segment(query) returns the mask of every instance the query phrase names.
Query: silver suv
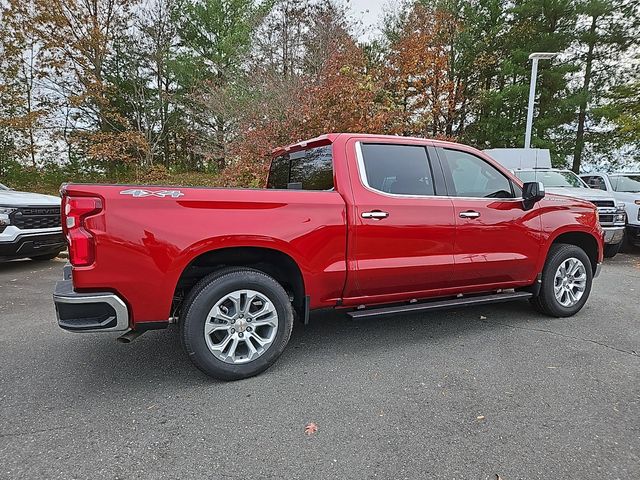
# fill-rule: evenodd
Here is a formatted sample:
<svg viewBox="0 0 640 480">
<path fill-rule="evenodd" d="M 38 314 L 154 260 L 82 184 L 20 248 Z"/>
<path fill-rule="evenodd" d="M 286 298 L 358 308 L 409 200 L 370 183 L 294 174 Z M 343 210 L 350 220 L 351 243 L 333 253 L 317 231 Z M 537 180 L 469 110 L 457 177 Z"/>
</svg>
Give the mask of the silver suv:
<svg viewBox="0 0 640 480">
<path fill-rule="evenodd" d="M 604 256 L 608 258 L 614 257 L 620 250 L 623 242 L 626 220 L 625 206 L 623 202 L 618 202 L 610 193 L 590 188 L 583 180 L 570 170 L 554 169 L 547 168 L 537 169 L 519 169 L 513 170 L 514 174 L 524 182 L 541 181 L 545 186 L 545 190 L 552 193 L 576 197 L 593 203 L 598 209 L 600 223 L 605 233 L 605 245 Z"/>
<path fill-rule="evenodd" d="M 15 191 L 0 183 L 0 261 L 10 260 L 20 258 L 31 258 L 35 260 L 48 260 L 56 257 L 60 252 L 66 248 L 66 243 L 62 232 L 60 211 L 61 205 L 61 199 L 54 196 Z"/>
</svg>

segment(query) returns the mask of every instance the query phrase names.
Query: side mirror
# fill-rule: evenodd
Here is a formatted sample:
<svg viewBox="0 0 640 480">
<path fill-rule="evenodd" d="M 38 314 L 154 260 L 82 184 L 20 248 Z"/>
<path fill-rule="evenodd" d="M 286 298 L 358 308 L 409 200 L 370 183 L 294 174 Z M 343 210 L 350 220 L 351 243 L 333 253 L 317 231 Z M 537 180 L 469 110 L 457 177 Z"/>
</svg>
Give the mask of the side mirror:
<svg viewBox="0 0 640 480">
<path fill-rule="evenodd" d="M 530 210 L 534 205 L 545 197 L 545 191 L 544 186 L 542 182 L 528 182 L 523 184 L 523 208 L 526 210 Z"/>
</svg>

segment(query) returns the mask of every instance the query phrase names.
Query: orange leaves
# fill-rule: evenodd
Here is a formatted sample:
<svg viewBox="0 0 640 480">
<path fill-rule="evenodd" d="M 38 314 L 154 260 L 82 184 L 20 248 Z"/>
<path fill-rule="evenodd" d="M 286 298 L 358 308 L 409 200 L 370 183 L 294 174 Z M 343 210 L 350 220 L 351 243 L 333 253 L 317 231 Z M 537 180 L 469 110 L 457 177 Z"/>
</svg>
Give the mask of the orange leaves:
<svg viewBox="0 0 640 480">
<path fill-rule="evenodd" d="M 245 185 L 260 186 L 264 184 L 268 170 L 270 149 L 330 132 L 379 132 L 383 130 L 383 120 L 379 112 L 379 103 L 376 98 L 379 88 L 376 80 L 367 70 L 367 62 L 363 49 L 344 31 L 328 44 L 327 59 L 315 75 L 305 75 L 298 78 L 265 78 L 261 88 L 262 99 L 256 103 L 241 125 L 238 137 L 229 148 L 234 159 L 222 175 L 221 182 L 225 185 Z"/>
<path fill-rule="evenodd" d="M 310 422 L 305 426 L 304 433 L 305 435 L 310 436 L 314 434 L 318 431 L 318 426 L 314 422 Z"/>
<path fill-rule="evenodd" d="M 461 102 L 461 85 L 456 83 L 452 75 L 452 45 L 458 26 L 455 20 L 449 13 L 416 5 L 409 16 L 398 40 L 392 45 L 385 77 L 386 88 L 393 98 L 393 108 L 390 114 L 391 130 L 395 133 L 407 133 L 426 136 L 451 135 L 457 105 Z"/>
<path fill-rule="evenodd" d="M 269 160 L 268 153 L 272 148 L 330 132 L 349 132 L 407 134 L 451 139 L 462 98 L 462 84 L 453 78 L 451 50 L 458 25 L 451 15 L 442 11 L 416 6 L 412 10 L 399 37 L 391 47 L 386 59 L 372 65 L 363 49 L 345 30 L 335 35 L 332 41 L 326 44 L 325 61 L 313 75 L 300 76 L 298 81 L 278 80 L 274 83 L 287 88 L 274 97 L 279 108 L 275 111 L 269 100 L 264 103 L 258 102 L 254 112 L 247 117 L 230 149 L 233 160 L 223 175 L 222 182 L 226 185 L 262 185 L 266 177 Z M 274 82 L 265 81 L 263 87 L 272 94 Z"/>
<path fill-rule="evenodd" d="M 320 72 L 317 79 L 306 94 L 307 102 L 304 113 L 307 127 L 311 129 L 308 133 L 312 136 L 331 131 L 378 131 L 380 126 L 372 123 L 373 113 L 376 107 L 373 89 L 368 85 L 371 81 L 366 72 L 366 59 L 362 50 L 351 38 L 344 38 L 342 44 L 335 45 L 334 49 L 327 62 Z"/>
<path fill-rule="evenodd" d="M 111 132 L 85 132 L 77 133 L 74 138 L 74 142 L 80 146 L 92 160 L 128 163 L 139 161 L 146 155 L 148 148 L 148 144 L 142 133 L 135 131 Z"/>
<path fill-rule="evenodd" d="M 33 21 L 30 29 L 43 46 L 42 63 L 47 72 L 47 87 L 58 97 L 58 101 L 72 107 L 74 120 L 82 127 L 72 133 L 73 141 L 87 158 L 94 160 L 122 162 L 132 162 L 143 158 L 149 147 L 143 134 L 133 129 L 115 103 L 114 87 L 105 78 L 107 56 L 113 52 L 115 38 L 126 26 L 126 18 L 133 0 L 98 0 L 90 3 L 77 0 L 61 0 L 54 2 L 47 0 L 33 0 Z"/>
</svg>

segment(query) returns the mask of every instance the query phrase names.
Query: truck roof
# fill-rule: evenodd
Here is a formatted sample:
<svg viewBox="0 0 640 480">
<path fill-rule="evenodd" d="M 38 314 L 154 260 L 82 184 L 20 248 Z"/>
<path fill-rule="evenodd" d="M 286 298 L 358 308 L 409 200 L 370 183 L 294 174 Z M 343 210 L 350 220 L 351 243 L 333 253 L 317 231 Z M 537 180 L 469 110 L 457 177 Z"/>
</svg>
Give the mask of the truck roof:
<svg viewBox="0 0 640 480">
<path fill-rule="evenodd" d="M 373 134 L 369 134 L 349 132 L 340 132 L 338 133 L 328 133 L 306 140 L 273 149 L 271 154 L 275 157 L 283 154 L 332 144 L 340 135 L 354 135 L 372 140 L 396 139 L 401 138 L 409 140 L 422 141 L 429 141 L 441 146 L 454 145 L 469 146 L 455 142 L 429 138 L 394 135 Z"/>
</svg>

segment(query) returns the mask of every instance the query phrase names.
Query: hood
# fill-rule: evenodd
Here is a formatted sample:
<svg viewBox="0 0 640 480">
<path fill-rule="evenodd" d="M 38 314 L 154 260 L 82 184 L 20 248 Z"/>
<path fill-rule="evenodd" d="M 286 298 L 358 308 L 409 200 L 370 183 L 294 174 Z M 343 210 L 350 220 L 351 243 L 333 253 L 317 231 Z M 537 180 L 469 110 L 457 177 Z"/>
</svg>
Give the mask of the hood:
<svg viewBox="0 0 640 480">
<path fill-rule="evenodd" d="M 0 205 L 5 206 L 61 206 L 61 199 L 54 196 L 34 193 L 14 191 L 12 190 L 0 190 Z"/>
<path fill-rule="evenodd" d="M 556 194 L 580 198 L 580 199 L 593 200 L 611 200 L 615 202 L 614 197 L 607 192 L 601 190 L 588 188 L 558 187 L 552 187 L 548 188 L 544 191 Z"/>
<path fill-rule="evenodd" d="M 615 192 L 614 194 L 616 199 L 623 202 L 628 203 L 633 203 L 638 200 L 640 200 L 640 192 L 636 193 L 628 192 Z"/>
</svg>

